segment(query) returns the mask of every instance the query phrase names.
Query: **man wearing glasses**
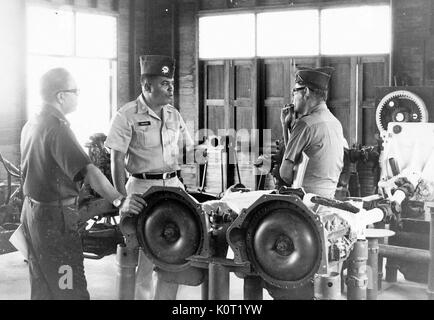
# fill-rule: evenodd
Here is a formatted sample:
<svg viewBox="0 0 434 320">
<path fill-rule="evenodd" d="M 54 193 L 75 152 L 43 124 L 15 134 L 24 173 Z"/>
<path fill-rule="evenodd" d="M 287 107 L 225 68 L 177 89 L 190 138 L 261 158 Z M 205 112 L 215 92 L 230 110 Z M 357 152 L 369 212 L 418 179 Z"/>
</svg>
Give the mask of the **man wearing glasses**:
<svg viewBox="0 0 434 320">
<path fill-rule="evenodd" d="M 83 223 L 78 210 L 78 197 L 80 185 L 84 181 L 88 182 L 95 191 L 120 209 L 121 214 L 131 213 L 138 214 L 146 204 L 144 200 L 136 195 L 125 197 L 114 188 L 98 168 L 92 164 L 90 159 L 79 144 L 70 128 L 65 115 L 76 110 L 79 91 L 73 78 L 66 69 L 56 68 L 45 73 L 41 80 L 41 95 L 44 103 L 40 113 L 26 123 L 21 132 L 21 163 L 24 199 L 21 221 L 28 246 L 28 257 L 31 286 L 31 299 L 62 299 L 72 300 L 89 298 L 83 263 L 83 251 L 78 229 L 79 223 Z"/>
<path fill-rule="evenodd" d="M 330 198 L 334 197 L 338 180 L 343 166 L 344 138 L 341 124 L 328 109 L 326 103 L 330 78 L 334 69 L 329 67 L 315 69 L 301 68 L 297 71 L 295 83 L 293 90 L 293 99 L 294 111 L 289 107 L 282 108 L 281 119 L 286 148 L 280 169 L 280 176 L 288 185 L 292 185 L 294 168 L 301 160 L 303 151 L 309 158 L 302 186 L 306 192 L 316 194 Z"/>
</svg>

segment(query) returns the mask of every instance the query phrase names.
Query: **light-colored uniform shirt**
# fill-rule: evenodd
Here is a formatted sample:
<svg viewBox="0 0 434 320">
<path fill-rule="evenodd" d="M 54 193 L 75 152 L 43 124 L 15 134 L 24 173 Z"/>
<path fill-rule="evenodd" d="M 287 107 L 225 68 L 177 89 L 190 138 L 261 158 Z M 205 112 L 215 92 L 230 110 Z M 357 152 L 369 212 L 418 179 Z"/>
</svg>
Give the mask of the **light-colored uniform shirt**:
<svg viewBox="0 0 434 320">
<path fill-rule="evenodd" d="M 328 109 L 326 103 L 322 103 L 314 107 L 310 113 L 298 119 L 291 133 L 290 138 L 285 152 L 284 159 L 289 160 L 296 164 L 299 162 L 301 153 L 304 151 L 309 158 L 302 186 L 309 193 L 314 193 L 326 197 L 333 198 L 343 165 L 344 141 L 343 131 L 341 124 Z"/>
<path fill-rule="evenodd" d="M 179 160 L 184 142 L 188 146 L 192 146 L 193 142 L 184 122 L 179 112 L 172 105 L 165 105 L 162 109 L 162 119 L 146 104 L 141 94 L 136 100 L 128 103 L 118 110 L 112 121 L 111 126 L 105 144 L 109 148 L 126 154 L 126 169 L 130 174 L 145 173 L 158 173 L 171 172 L 180 169 Z"/>
</svg>

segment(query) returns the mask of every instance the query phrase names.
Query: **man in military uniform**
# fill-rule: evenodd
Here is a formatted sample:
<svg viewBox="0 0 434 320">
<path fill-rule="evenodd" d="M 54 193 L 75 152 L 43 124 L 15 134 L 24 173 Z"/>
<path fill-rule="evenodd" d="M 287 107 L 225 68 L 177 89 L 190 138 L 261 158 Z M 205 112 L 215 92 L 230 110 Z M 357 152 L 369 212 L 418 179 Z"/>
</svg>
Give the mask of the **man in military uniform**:
<svg viewBox="0 0 434 320">
<path fill-rule="evenodd" d="M 26 123 L 21 133 L 21 163 L 23 183 L 24 201 L 21 218 L 29 250 L 28 256 L 31 286 L 31 299 L 89 299 L 83 264 L 83 251 L 77 225 L 81 222 L 77 202 L 80 184 L 85 179 L 96 192 L 119 208 L 121 213 L 139 213 L 143 208 L 146 202 L 135 194 L 126 198 L 115 189 L 101 172 L 91 161 L 77 141 L 64 115 L 76 110 L 78 91 L 75 81 L 67 70 L 58 68 L 47 72 L 41 79 L 41 93 L 44 103 L 40 113 Z"/>
<path fill-rule="evenodd" d="M 292 185 L 294 168 L 300 161 L 303 151 L 309 158 L 302 186 L 306 192 L 313 193 L 326 197 L 333 198 L 335 193 L 337 184 L 343 165 L 344 140 L 342 127 L 340 123 L 328 109 L 326 104 L 329 80 L 334 69 L 329 67 L 315 69 L 301 68 L 297 71 L 293 95 L 294 113 L 290 107 L 282 108 L 281 119 L 286 148 L 280 169 L 280 174 L 282 178 L 288 185 Z"/>
<path fill-rule="evenodd" d="M 175 61 L 171 57 L 155 55 L 140 56 L 142 93 L 136 100 L 128 103 L 119 110 L 113 119 L 105 145 L 111 149 L 111 156 L 112 174 L 117 190 L 123 194 L 144 193 L 152 186 L 171 186 L 185 188 L 177 176 L 177 171 L 180 170 L 179 161 L 180 151 L 185 143 L 189 148 L 194 144 L 179 112 L 171 105 L 174 92 L 173 81 Z M 139 261 L 136 279 L 136 299 L 151 299 L 153 292 L 152 274 L 153 270 L 152 262 L 140 250 Z M 158 279 L 155 292 L 155 299 L 170 300 L 176 299 L 178 285 Z M 125 169 L 130 175 L 126 184 Z"/>
</svg>

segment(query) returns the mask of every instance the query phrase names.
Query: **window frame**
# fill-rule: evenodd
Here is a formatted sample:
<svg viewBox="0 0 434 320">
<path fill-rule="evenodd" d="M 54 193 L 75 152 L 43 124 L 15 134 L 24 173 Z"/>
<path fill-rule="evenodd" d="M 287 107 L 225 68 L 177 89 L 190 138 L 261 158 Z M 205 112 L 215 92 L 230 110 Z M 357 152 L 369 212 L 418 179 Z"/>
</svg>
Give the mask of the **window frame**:
<svg viewBox="0 0 434 320">
<path fill-rule="evenodd" d="M 73 43 L 73 49 L 71 54 L 60 54 L 32 52 L 28 47 L 26 51 L 26 61 L 35 57 L 43 57 L 47 58 L 79 60 L 81 59 L 88 60 L 96 60 L 103 61 L 108 63 L 108 70 L 110 74 L 109 83 L 109 89 L 108 96 L 109 102 L 108 119 L 112 118 L 117 109 L 118 87 L 118 80 L 117 80 L 119 65 L 119 14 L 113 11 L 101 10 L 92 8 L 78 7 L 66 5 L 60 6 L 45 3 L 41 3 L 37 1 L 30 1 L 25 5 L 26 15 L 26 24 L 28 20 L 27 15 L 30 7 L 31 8 L 53 10 L 72 12 L 73 16 L 73 39 L 71 40 Z M 115 45 L 114 56 L 110 58 L 101 56 L 79 56 L 77 50 L 77 14 L 89 14 L 108 17 L 113 17 L 115 20 Z M 27 97 L 25 112 L 26 121 L 31 116 L 30 111 L 30 105 L 29 97 Z M 26 37 L 28 37 L 27 32 Z"/>
<path fill-rule="evenodd" d="M 390 7 L 390 11 L 392 16 L 392 6 L 388 0 L 368 0 L 355 2 L 350 0 L 345 1 L 324 3 L 298 4 L 284 5 L 258 6 L 254 8 L 231 8 L 207 10 L 199 10 L 196 16 L 196 38 L 197 42 L 196 49 L 196 55 L 199 61 L 205 61 L 227 59 L 247 59 L 258 58 L 262 59 L 271 58 L 298 57 L 309 57 L 336 56 L 336 54 L 322 54 L 321 49 L 321 13 L 323 9 L 343 8 L 347 8 L 365 6 L 382 6 L 386 5 Z M 316 55 L 292 55 L 270 56 L 260 56 L 257 54 L 258 50 L 257 17 L 258 14 L 271 12 L 294 11 L 306 10 L 307 9 L 313 9 L 318 10 L 318 24 L 319 40 L 318 47 L 320 52 Z M 242 14 L 244 13 L 251 13 L 255 15 L 255 28 L 254 32 L 255 36 L 255 55 L 252 57 L 228 57 L 222 58 L 218 57 L 214 58 L 200 58 L 200 54 L 199 50 L 200 46 L 199 41 L 199 18 L 209 16 L 213 16 L 237 14 Z M 376 56 L 386 54 L 390 56 L 392 55 L 392 45 L 391 43 L 389 53 L 377 53 L 367 54 L 363 53 L 347 54 L 342 54 L 342 56 Z M 392 42 L 393 32 L 392 19 L 390 19 L 390 38 Z"/>
</svg>

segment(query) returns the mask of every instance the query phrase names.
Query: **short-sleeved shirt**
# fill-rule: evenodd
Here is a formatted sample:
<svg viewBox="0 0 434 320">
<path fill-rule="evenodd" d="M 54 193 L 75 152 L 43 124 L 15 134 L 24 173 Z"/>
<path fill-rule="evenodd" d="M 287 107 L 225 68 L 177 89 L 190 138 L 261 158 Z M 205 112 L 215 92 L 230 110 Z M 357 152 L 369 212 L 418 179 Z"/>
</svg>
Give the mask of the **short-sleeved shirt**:
<svg viewBox="0 0 434 320">
<path fill-rule="evenodd" d="M 344 139 L 342 127 L 340 123 L 328 109 L 324 102 L 314 107 L 310 113 L 298 119 L 293 128 L 290 137 L 285 153 L 284 159 L 289 160 L 296 164 L 300 161 L 300 157 L 303 151 L 309 158 L 303 182 L 303 187 L 306 192 L 313 193 L 327 197 L 334 197 L 337 184 L 343 165 Z"/>
<path fill-rule="evenodd" d="M 183 145 L 192 146 L 193 142 L 188 132 L 186 125 L 179 112 L 172 105 L 165 105 L 162 109 L 162 118 L 158 115 L 146 104 L 142 94 L 136 100 L 128 103 L 121 108 L 112 119 L 111 126 L 105 144 L 109 148 L 126 154 L 126 169 L 130 174 L 145 173 L 161 173 L 173 171 L 180 169 L 179 162 L 180 151 Z"/>
<path fill-rule="evenodd" d="M 78 196 L 80 184 L 83 178 L 82 171 L 87 165 L 91 163 L 90 159 L 78 142 L 74 134 L 70 128 L 69 123 L 61 112 L 53 106 L 45 105 L 39 114 L 38 114 L 26 123 L 22 130 L 20 147 L 21 151 L 21 167 L 24 180 L 23 191 L 25 195 L 42 202 L 49 202 Z"/>
</svg>

